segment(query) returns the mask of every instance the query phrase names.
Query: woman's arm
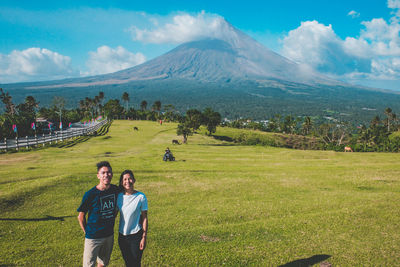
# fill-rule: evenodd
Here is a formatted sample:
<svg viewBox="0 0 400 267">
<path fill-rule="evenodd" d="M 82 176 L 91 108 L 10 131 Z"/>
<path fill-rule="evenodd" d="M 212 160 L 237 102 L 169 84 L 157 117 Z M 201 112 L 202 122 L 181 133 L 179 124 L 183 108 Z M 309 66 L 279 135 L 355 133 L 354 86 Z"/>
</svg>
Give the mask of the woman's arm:
<svg viewBox="0 0 400 267">
<path fill-rule="evenodd" d="M 147 232 L 148 228 L 148 224 L 147 209 L 146 211 L 142 211 L 141 214 L 142 220 L 143 218 L 142 227 L 143 233 L 142 238 L 140 242 L 140 250 L 144 250 L 146 246 Z"/>
</svg>

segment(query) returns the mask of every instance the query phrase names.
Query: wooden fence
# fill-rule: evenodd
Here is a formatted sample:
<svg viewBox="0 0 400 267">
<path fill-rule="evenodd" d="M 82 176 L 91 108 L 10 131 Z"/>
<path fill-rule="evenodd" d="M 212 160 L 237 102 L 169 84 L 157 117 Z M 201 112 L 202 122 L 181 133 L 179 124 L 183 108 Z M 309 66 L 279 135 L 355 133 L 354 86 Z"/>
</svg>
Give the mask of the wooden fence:
<svg viewBox="0 0 400 267">
<path fill-rule="evenodd" d="M 31 146 L 37 146 L 41 145 L 45 146 L 45 144 L 50 143 L 54 143 L 61 142 L 67 139 L 75 137 L 88 135 L 95 132 L 109 121 L 106 119 L 101 121 L 94 123 L 88 126 L 83 126 L 79 127 L 69 128 L 65 130 L 56 131 L 48 134 L 44 134 L 40 136 L 31 136 L 21 137 L 10 139 L 5 138 L 2 142 L 0 140 L 0 150 L 6 150 L 24 148 L 22 147 L 28 148 Z"/>
</svg>

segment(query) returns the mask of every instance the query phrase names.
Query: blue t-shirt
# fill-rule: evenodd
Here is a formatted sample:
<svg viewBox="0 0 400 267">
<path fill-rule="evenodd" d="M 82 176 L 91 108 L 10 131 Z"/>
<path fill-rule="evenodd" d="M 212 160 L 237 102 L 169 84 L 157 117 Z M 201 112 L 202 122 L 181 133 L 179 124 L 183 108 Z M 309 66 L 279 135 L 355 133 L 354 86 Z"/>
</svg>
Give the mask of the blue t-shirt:
<svg viewBox="0 0 400 267">
<path fill-rule="evenodd" d="M 82 202 L 77 211 L 82 212 L 88 213 L 87 226 L 86 224 L 85 233 L 86 231 L 85 237 L 89 239 L 103 238 L 114 234 L 114 226 L 116 214 L 116 203 L 118 192 L 118 187 L 114 185 L 110 185 L 110 189 L 102 191 L 94 187 L 85 193 L 83 197 Z"/>
</svg>

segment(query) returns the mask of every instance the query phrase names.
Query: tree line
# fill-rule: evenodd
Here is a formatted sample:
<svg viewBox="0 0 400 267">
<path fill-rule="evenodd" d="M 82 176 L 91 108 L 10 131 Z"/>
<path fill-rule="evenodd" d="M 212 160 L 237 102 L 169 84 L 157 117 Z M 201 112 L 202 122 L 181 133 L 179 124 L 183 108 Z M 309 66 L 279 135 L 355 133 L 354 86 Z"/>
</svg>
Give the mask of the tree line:
<svg viewBox="0 0 400 267">
<path fill-rule="evenodd" d="M 232 121 L 223 122 L 222 125 L 235 128 L 246 128 L 268 132 L 281 133 L 291 135 L 297 135 L 317 138 L 322 141 L 318 149 L 326 149 L 330 150 L 343 151 L 345 146 L 351 147 L 353 151 L 364 152 L 380 151 L 397 152 L 400 150 L 400 121 L 395 113 L 389 107 L 384 110 L 384 119 L 377 115 L 370 121 L 369 125 L 362 124 L 360 125 L 354 125 L 347 121 L 342 121 L 331 118 L 327 118 L 323 121 L 314 119 L 308 116 L 302 117 L 295 117 L 292 115 L 283 116 L 279 114 L 275 115 L 266 122 L 257 122 L 247 119 L 241 119 Z"/>
<path fill-rule="evenodd" d="M 171 104 L 163 105 L 158 99 L 150 106 L 145 100 L 141 101 L 137 109 L 130 105 L 130 95 L 125 91 L 119 99 L 109 99 L 106 103 L 104 92 L 100 92 L 92 98 L 88 97 L 79 101 L 78 106 L 70 109 L 66 109 L 66 101 L 63 97 L 55 96 L 50 107 L 40 107 L 40 103 L 32 96 L 27 96 L 24 102 L 17 105 L 13 103 L 12 98 L 9 93 L 0 88 L 0 99 L 3 104 L 3 112 L 0 116 L 0 138 L 13 138 L 17 136 L 30 136 L 49 132 L 58 129 L 67 127 L 70 123 L 90 121 L 100 116 L 116 119 L 132 119 L 136 120 L 169 121 L 178 123 L 177 134 L 182 136 L 184 142 L 203 125 L 207 130 L 209 135 L 214 134 L 218 125 L 236 128 L 246 128 L 269 132 L 312 137 L 318 138 L 322 144 L 318 149 L 328 149 L 343 151 L 344 146 L 349 146 L 355 151 L 400 151 L 400 134 L 397 134 L 400 127 L 400 121 L 390 107 L 384 110 L 383 117 L 375 116 L 368 125 L 354 125 L 348 122 L 330 118 L 321 121 L 309 116 L 299 117 L 288 115 L 284 116 L 277 114 L 263 122 L 252 121 L 251 119 L 242 119 L 221 122 L 221 114 L 208 107 L 202 111 L 191 109 L 182 114 Z M 37 122 L 37 118 L 44 118 L 48 121 L 44 123 Z"/>
<path fill-rule="evenodd" d="M 70 123 L 81 122 L 88 122 L 100 116 L 106 117 L 112 119 L 122 119 L 145 120 L 158 121 L 158 120 L 175 122 L 179 123 L 177 131 L 178 135 L 182 135 L 185 141 L 191 135 L 202 125 L 206 125 L 209 135 L 216 131 L 216 126 L 220 124 L 221 118 L 220 113 L 214 112 L 211 108 L 207 108 L 202 112 L 193 109 L 187 111 L 184 116 L 170 104 L 165 105 L 162 112 L 162 103 L 158 100 L 153 103 L 150 108 L 146 100 L 141 101 L 138 110 L 129 105 L 130 101 L 130 95 L 126 92 L 122 94 L 121 99 L 111 99 L 105 102 L 105 96 L 104 92 L 100 92 L 92 98 L 88 97 L 79 101 L 78 107 L 70 109 L 66 109 L 66 101 L 63 97 L 55 96 L 50 107 L 40 107 L 40 103 L 32 96 L 27 96 L 24 102 L 17 105 L 13 103 L 12 97 L 0 87 L 0 99 L 4 106 L 2 115 L 0 113 L 0 139 L 13 138 L 17 136 L 32 136 L 36 134 L 41 134 L 56 130 L 67 128 Z M 38 118 L 45 119 L 45 122 L 38 121 Z"/>
</svg>

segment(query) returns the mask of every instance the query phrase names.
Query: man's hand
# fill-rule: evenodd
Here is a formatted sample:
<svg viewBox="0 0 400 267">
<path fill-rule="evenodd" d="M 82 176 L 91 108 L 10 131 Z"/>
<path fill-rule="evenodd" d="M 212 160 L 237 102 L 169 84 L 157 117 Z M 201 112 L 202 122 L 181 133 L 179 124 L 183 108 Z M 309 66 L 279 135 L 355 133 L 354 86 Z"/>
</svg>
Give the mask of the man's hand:
<svg viewBox="0 0 400 267">
<path fill-rule="evenodd" d="M 78 217 L 78 221 L 80 225 L 80 226 L 84 233 L 85 233 L 86 223 L 86 213 L 82 212 L 79 212 Z"/>
</svg>

